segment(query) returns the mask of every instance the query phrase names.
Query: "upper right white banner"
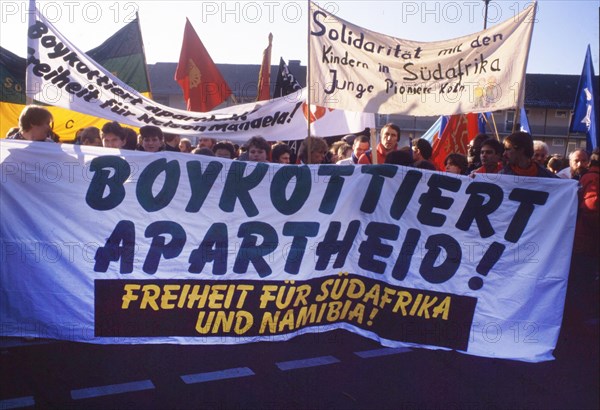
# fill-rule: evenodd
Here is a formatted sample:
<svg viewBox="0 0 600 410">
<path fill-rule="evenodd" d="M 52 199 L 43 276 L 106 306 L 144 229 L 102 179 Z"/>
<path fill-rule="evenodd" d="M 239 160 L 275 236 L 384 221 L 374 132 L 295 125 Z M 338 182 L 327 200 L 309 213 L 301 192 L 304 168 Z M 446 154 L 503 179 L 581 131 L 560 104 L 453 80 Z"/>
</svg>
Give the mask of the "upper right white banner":
<svg viewBox="0 0 600 410">
<path fill-rule="evenodd" d="M 402 114 L 420 116 L 452 115 L 473 112 L 487 112 L 518 107 L 518 99 L 524 88 L 524 78 L 535 18 L 536 2 L 530 5 L 519 14 L 489 29 L 455 39 L 435 42 L 419 42 L 401 39 L 377 33 L 340 19 L 311 2 L 310 23 L 309 81 L 317 100 L 311 103 L 330 108 L 386 114 Z"/>
</svg>

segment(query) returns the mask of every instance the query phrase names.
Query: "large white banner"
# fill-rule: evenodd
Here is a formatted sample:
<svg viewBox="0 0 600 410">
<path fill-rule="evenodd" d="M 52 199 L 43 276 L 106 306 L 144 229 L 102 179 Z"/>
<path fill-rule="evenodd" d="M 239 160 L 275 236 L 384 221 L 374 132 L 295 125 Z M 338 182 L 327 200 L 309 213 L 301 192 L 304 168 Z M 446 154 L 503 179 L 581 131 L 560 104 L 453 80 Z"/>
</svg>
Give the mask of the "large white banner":
<svg viewBox="0 0 600 410">
<path fill-rule="evenodd" d="M 241 143 L 258 134 L 268 140 L 296 140 L 306 138 L 308 131 L 308 121 L 311 120 L 310 135 L 327 136 L 361 132 L 375 126 L 374 114 L 345 111 L 313 106 L 309 109 L 306 102 L 306 89 L 290 95 L 268 101 L 239 105 L 205 113 L 184 111 L 161 105 L 145 97 L 121 81 L 69 42 L 40 12 L 36 11 L 32 16 L 28 31 L 27 80 L 27 96 L 44 103 L 65 108 L 97 117 L 135 126 L 156 125 L 166 132 L 184 135 L 202 135 L 218 139 L 227 139 Z"/>
<path fill-rule="evenodd" d="M 326 107 L 384 114 L 402 114 L 420 116 L 452 115 L 473 112 L 487 112 L 517 107 L 520 94 L 524 88 L 525 71 L 535 16 L 535 2 L 513 18 L 486 30 L 466 36 L 445 41 L 421 42 L 396 38 L 368 30 L 339 18 L 311 2 L 309 57 L 309 83 L 318 91 L 315 103 Z"/>
<path fill-rule="evenodd" d="M 289 339 L 301 333 L 345 329 L 380 342 L 384 346 L 420 346 L 435 349 L 453 349 L 475 355 L 529 361 L 551 360 L 561 324 L 577 207 L 576 181 L 478 174 L 476 179 L 392 165 L 339 166 L 335 165 L 306 166 L 252 163 L 178 153 L 129 152 L 93 147 L 6 140 L 1 142 L 0 229 L 0 335 L 66 339 L 94 343 L 240 343 Z"/>
</svg>

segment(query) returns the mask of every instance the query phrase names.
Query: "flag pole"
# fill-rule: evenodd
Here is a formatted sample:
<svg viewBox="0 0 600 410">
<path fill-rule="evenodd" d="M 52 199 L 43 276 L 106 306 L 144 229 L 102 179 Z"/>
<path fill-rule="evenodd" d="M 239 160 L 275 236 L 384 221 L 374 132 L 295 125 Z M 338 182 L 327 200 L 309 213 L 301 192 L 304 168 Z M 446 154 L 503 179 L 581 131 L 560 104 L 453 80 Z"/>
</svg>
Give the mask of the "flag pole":
<svg viewBox="0 0 600 410">
<path fill-rule="evenodd" d="M 496 123 L 495 118 L 492 111 L 491 115 L 492 121 L 492 123 L 494 128 L 495 134 L 497 140 L 500 141 L 499 133 L 498 132 Z"/>
<path fill-rule="evenodd" d="M 569 127 L 567 131 L 567 136 L 565 144 L 564 156 L 566 159 L 568 152 L 568 147 L 571 135 L 570 126 L 574 114 L 571 110 L 569 117 L 569 123 L 568 121 Z"/>
<path fill-rule="evenodd" d="M 488 8 L 490 0 L 484 0 L 485 5 L 484 16 L 484 26 L 483 28 L 484 30 L 487 29 L 488 10 Z"/>
<path fill-rule="evenodd" d="M 488 5 L 489 7 L 490 0 L 484 0 L 485 5 L 484 14 L 484 24 L 483 29 L 485 30 L 487 29 L 488 17 Z M 498 132 L 494 115 L 494 112 L 490 112 L 495 133 L 496 138 L 499 142 L 500 140 L 499 134 Z"/>
<path fill-rule="evenodd" d="M 307 137 L 311 136 L 310 135 L 311 113 L 311 80 L 310 69 L 311 53 L 310 40 L 311 32 L 310 28 L 311 8 L 311 0 L 308 0 L 307 29 L 308 36 L 307 37 L 307 78 L 307 95 L 306 100 L 307 108 Z M 310 163 L 311 152 L 310 139 L 307 139 L 307 162 Z"/>
<path fill-rule="evenodd" d="M 371 159 L 371 163 L 375 165 L 378 164 L 377 149 L 377 135 L 376 128 L 374 127 L 370 129 L 370 137 Z M 373 147 L 375 147 L 375 150 L 373 150 Z M 398 140 L 400 137 L 399 135 Z"/>
<path fill-rule="evenodd" d="M 311 0 L 308 0 L 307 5 L 308 3 L 308 7 L 307 32 L 308 33 L 307 40 L 307 72 L 306 76 L 307 86 L 307 91 L 306 102 L 308 106 L 309 115 L 307 115 L 308 121 L 307 136 L 311 135 L 310 134 L 310 107 L 311 99 L 310 86 L 311 82 L 310 67 L 310 57 L 311 57 L 310 38 L 311 35 L 310 26 Z"/>
<path fill-rule="evenodd" d="M 30 77 L 27 69 L 25 72 L 25 104 L 29 105 L 33 104 L 33 98 L 29 94 L 29 92 L 35 92 L 30 85 Z M 35 22 L 37 9 L 36 8 L 35 0 L 29 0 L 28 16 L 28 20 L 27 22 L 30 28 Z M 27 37 L 26 49 L 30 48 L 29 47 L 29 37 Z"/>
<path fill-rule="evenodd" d="M 521 121 L 520 120 L 520 108 L 523 107 L 524 109 L 525 88 L 526 78 L 526 72 L 527 66 L 533 34 L 533 27 L 528 41 L 527 52 L 525 57 L 525 61 L 522 79 L 520 92 L 518 97 L 517 106 L 515 110 L 515 114 L 512 131 L 513 133 L 517 131 L 517 120 Z M 533 7 L 533 14 L 531 20 L 531 24 L 534 24 L 536 16 L 537 6 L 537 2 L 535 1 L 531 3 L 531 7 Z"/>
<path fill-rule="evenodd" d="M 256 101 L 260 101 L 267 100 L 271 99 L 270 88 L 271 62 L 272 47 L 273 37 L 271 31 L 268 36 L 268 44 L 267 48 L 263 52 L 263 56 L 261 64 L 259 71 L 257 87 L 257 96 Z M 263 95 L 265 88 L 268 94 L 267 96 Z"/>
<path fill-rule="evenodd" d="M 141 29 L 141 21 L 139 18 L 139 14 L 136 10 L 136 13 L 137 27 L 140 39 L 142 51 L 142 55 L 143 61 L 148 87 L 149 98 L 151 99 L 153 98 L 150 79 L 146 57 L 145 50 Z"/>
<path fill-rule="evenodd" d="M 515 133 L 517 130 L 517 124 L 520 120 L 520 112 L 521 100 L 519 97 L 518 101 L 517 106 L 515 109 L 515 111 L 513 121 L 513 126 L 511 132 L 511 133 Z"/>
</svg>

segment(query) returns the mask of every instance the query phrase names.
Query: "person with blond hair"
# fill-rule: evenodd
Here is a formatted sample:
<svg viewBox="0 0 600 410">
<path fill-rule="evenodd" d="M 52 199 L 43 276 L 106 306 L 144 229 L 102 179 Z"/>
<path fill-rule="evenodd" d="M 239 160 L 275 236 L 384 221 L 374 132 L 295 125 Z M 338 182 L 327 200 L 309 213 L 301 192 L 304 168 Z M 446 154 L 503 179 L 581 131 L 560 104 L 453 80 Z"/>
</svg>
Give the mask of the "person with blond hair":
<svg viewBox="0 0 600 410">
<path fill-rule="evenodd" d="M 191 153 L 193 149 L 193 147 L 190 139 L 186 138 L 181 138 L 179 142 L 179 148 L 180 152 L 189 153 Z"/>
<path fill-rule="evenodd" d="M 533 160 L 542 166 L 546 166 L 546 162 L 548 158 L 549 154 L 549 149 L 548 145 L 544 142 L 540 140 L 533 140 L 534 151 Z"/>
<path fill-rule="evenodd" d="M 306 164 L 321 164 L 325 160 L 328 150 L 328 144 L 323 138 L 319 137 L 310 136 L 305 138 L 302 142 L 300 147 L 298 151 L 298 159 L 299 163 Z"/>
</svg>

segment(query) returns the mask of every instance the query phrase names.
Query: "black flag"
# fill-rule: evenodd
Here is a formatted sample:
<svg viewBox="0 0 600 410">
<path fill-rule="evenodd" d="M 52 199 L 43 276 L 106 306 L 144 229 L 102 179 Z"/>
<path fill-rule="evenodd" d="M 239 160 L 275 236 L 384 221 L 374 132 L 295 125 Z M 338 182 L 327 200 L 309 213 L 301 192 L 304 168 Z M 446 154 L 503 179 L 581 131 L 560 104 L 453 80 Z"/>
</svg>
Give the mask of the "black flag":
<svg viewBox="0 0 600 410">
<path fill-rule="evenodd" d="M 280 61 L 273 98 L 277 98 L 296 92 L 302 88 L 300 84 L 289 70 L 283 59 L 280 56 Z"/>
</svg>

